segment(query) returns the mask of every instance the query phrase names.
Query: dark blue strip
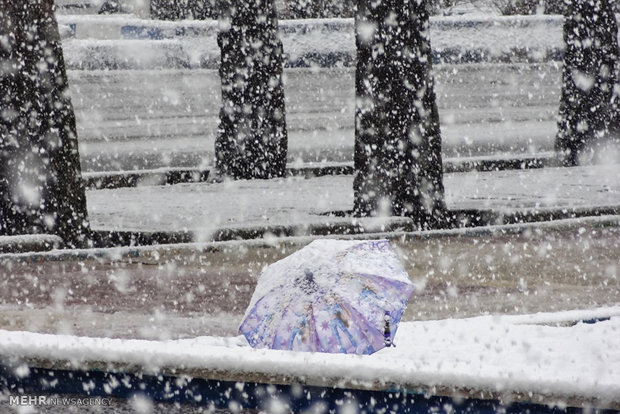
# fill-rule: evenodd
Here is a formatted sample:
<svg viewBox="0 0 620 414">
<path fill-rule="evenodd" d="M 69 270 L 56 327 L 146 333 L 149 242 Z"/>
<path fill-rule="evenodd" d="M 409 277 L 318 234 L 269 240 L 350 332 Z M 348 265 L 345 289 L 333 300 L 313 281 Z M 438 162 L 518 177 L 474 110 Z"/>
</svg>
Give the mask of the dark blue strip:
<svg viewBox="0 0 620 414">
<path fill-rule="evenodd" d="M 161 28 L 150 26 L 137 26 L 130 25 L 126 26 L 121 26 L 121 37 L 124 39 L 141 39 L 160 40 L 164 39 L 163 31 Z"/>
<path fill-rule="evenodd" d="M 75 23 L 69 23 L 68 26 L 71 32 L 71 37 L 75 37 L 76 36 L 77 24 Z"/>
<path fill-rule="evenodd" d="M 300 412 L 322 404 L 325 410 L 320 412 L 339 412 L 345 404 L 354 404 L 367 412 L 416 413 L 442 412 L 465 413 L 577 413 L 583 410 L 575 408 L 561 408 L 531 403 L 503 403 L 497 400 L 466 398 L 455 399 L 447 397 L 425 395 L 417 392 L 396 389 L 389 391 L 368 391 L 295 385 L 276 385 L 251 382 L 240 383 L 184 377 L 142 375 L 93 371 L 74 371 L 31 368 L 28 376 L 19 378 L 8 366 L 0 366 L 0 389 L 7 395 L 74 395 L 93 397 L 129 398 L 135 395 L 142 395 L 159 402 L 196 406 L 213 406 L 221 409 L 270 410 L 271 403 L 283 404 L 287 407 L 286 412 Z"/>
<path fill-rule="evenodd" d="M 601 322 L 608 321 L 612 318 L 608 317 L 602 317 L 598 318 L 594 318 L 582 320 L 581 322 L 585 324 L 595 324 Z"/>
</svg>

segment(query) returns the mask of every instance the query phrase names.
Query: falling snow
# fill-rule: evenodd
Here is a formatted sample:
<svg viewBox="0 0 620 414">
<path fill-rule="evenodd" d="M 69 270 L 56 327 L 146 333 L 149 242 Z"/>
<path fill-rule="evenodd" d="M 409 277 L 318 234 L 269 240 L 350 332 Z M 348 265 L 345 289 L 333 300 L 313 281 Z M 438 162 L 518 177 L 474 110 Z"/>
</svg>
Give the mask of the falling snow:
<svg viewBox="0 0 620 414">
<path fill-rule="evenodd" d="M 431 412 L 620 409 L 620 132 L 620 9 L 614 0 L 530 1 L 221 0 L 217 2 L 157 0 L 0 0 L 0 411 L 27 412 L 92 404 L 103 410 L 144 413 L 200 410 L 204 412 L 406 412 L 414 407 Z M 331 337 L 332 354 L 303 348 L 309 331 L 308 303 L 324 305 L 313 335 Z M 251 314 L 257 326 L 271 326 L 270 318 L 283 323 L 257 349 L 254 335 L 238 335 Z M 390 244 L 389 256 L 350 255 L 356 263 L 340 263 L 346 248 Z M 342 298 L 359 300 L 357 323 Z M 382 286 L 371 289 L 353 277 L 360 274 Z M 286 301 L 279 311 L 266 305 Z"/>
</svg>

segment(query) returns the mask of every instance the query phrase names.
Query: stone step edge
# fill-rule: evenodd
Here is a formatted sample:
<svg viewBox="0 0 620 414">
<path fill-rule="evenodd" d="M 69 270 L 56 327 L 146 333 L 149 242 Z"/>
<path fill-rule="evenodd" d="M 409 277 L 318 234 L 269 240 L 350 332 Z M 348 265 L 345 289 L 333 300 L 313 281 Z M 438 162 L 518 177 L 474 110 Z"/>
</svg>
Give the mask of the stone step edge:
<svg viewBox="0 0 620 414">
<path fill-rule="evenodd" d="M 213 179 L 210 169 L 173 167 L 147 170 L 122 171 L 83 172 L 82 175 L 86 188 L 93 190 L 143 186 L 166 185 L 206 182 Z M 520 156 L 519 155 L 498 157 L 488 156 L 461 158 L 450 158 L 443 160 L 444 173 L 450 173 L 474 171 L 492 171 L 554 167 L 559 166 L 559 162 L 553 153 L 540 153 L 540 154 Z M 316 177 L 334 175 L 351 175 L 355 172 L 353 162 L 329 162 L 327 163 L 308 163 L 301 165 L 288 164 L 287 169 L 287 176 L 293 176 Z"/>
</svg>

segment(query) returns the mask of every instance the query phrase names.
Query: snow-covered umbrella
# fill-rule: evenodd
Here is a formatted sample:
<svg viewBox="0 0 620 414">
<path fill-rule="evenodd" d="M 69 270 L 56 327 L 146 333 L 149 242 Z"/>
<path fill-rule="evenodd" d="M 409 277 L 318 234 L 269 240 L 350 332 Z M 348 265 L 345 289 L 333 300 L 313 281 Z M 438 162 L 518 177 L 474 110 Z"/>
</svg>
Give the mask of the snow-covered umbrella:
<svg viewBox="0 0 620 414">
<path fill-rule="evenodd" d="M 239 329 L 252 347 L 306 351 L 338 353 L 370 354 L 392 343 L 397 327 L 413 289 L 407 274 L 387 240 L 355 241 L 331 240 L 326 239 L 314 241 L 304 248 L 281 260 L 266 267 L 261 274 L 255 291 Z"/>
</svg>

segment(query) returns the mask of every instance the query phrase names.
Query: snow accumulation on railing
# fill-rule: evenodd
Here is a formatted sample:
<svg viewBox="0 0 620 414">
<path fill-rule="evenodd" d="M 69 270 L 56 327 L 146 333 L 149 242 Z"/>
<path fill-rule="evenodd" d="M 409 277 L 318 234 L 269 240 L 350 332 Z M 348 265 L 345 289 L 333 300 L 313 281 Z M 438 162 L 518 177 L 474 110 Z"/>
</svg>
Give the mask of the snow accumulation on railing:
<svg viewBox="0 0 620 414">
<path fill-rule="evenodd" d="M 147 20 L 129 16 L 83 16 L 60 15 L 59 17 L 69 69 L 87 69 L 110 68 L 126 69 L 159 68 L 216 68 L 219 61 L 219 50 L 216 40 L 218 21 L 181 21 L 175 22 Z M 563 55 L 562 16 L 547 15 L 543 16 L 517 16 L 433 17 L 430 21 L 434 63 L 521 62 L 560 61 Z M 280 20 L 279 25 L 288 67 L 317 67 L 352 66 L 355 61 L 355 36 L 353 19 L 328 19 Z"/>
<path fill-rule="evenodd" d="M 620 328 L 620 306 L 592 310 L 561 312 L 521 316 L 492 316 L 434 321 L 404 322 L 400 324 L 395 340 L 396 347 L 383 349 L 372 355 L 365 356 L 251 349 L 243 337 L 199 337 L 192 339 L 158 341 L 85 337 L 6 331 L 0 330 L 0 355 L 13 361 L 18 371 L 25 371 L 18 361 L 37 361 L 38 367 L 61 366 L 68 361 L 75 370 L 86 370 L 99 366 L 115 367 L 116 371 L 132 373 L 174 372 L 178 375 L 200 373 L 211 380 L 224 373 L 227 379 L 240 382 L 257 378 L 286 378 L 289 383 L 303 383 L 329 387 L 381 390 L 400 389 L 452 389 L 461 396 L 476 393 L 507 395 L 522 394 L 556 403 L 565 399 L 617 405 L 620 401 L 620 349 L 615 342 Z M 597 319 L 597 323 L 579 323 L 588 319 Z"/>
</svg>

